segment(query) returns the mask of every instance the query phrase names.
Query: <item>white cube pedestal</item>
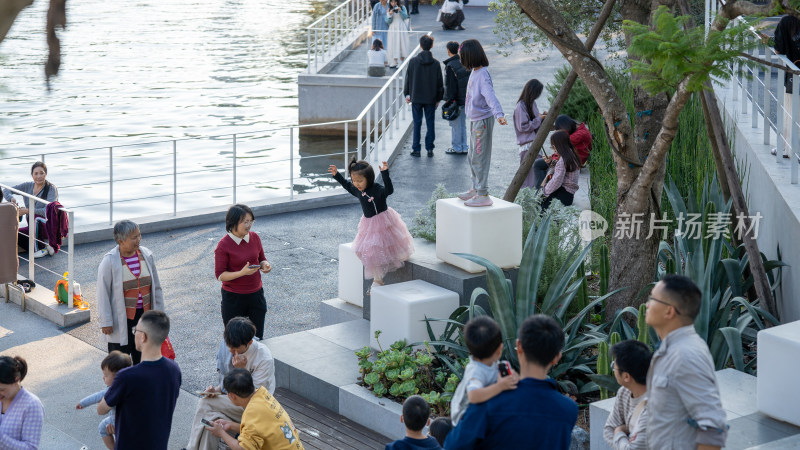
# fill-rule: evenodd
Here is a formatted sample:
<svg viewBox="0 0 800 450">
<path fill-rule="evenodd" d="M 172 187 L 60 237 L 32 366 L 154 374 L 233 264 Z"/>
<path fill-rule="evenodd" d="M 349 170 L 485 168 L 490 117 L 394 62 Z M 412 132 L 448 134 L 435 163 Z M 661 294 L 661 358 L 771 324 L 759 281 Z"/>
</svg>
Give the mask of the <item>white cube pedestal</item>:
<svg viewBox="0 0 800 450">
<path fill-rule="evenodd" d="M 350 243 L 340 244 L 338 254 L 339 259 L 338 276 L 338 297 L 348 303 L 361 307 L 363 307 L 363 290 L 364 282 L 363 265 L 352 249 L 352 242 Z"/>
<path fill-rule="evenodd" d="M 758 364 L 757 383 L 757 407 L 760 412 L 779 420 L 800 426 L 800 388 L 795 379 L 800 370 L 800 320 L 782 325 L 759 331 L 757 337 L 758 346 L 757 351 Z"/>
<path fill-rule="evenodd" d="M 377 349 L 378 345 L 374 335 L 376 330 L 381 330 L 380 343 L 382 348 L 386 349 L 397 340 L 406 339 L 408 343 L 431 340 L 427 332 L 425 318 L 448 318 L 453 311 L 459 306 L 459 297 L 457 293 L 442 288 L 421 280 L 415 280 L 383 286 L 372 286 L 371 291 L 370 308 L 371 312 L 370 321 L 370 346 Z M 444 331 L 445 322 L 432 322 L 431 326 L 437 337 Z"/>
<path fill-rule="evenodd" d="M 492 197 L 493 205 L 488 207 L 468 207 L 458 198 L 437 200 L 436 205 L 436 256 L 441 260 L 471 273 L 478 273 L 486 269 L 482 266 L 452 254 L 454 253 L 467 253 L 485 258 L 502 268 L 507 269 L 519 266 L 522 255 L 522 206 Z"/>
</svg>

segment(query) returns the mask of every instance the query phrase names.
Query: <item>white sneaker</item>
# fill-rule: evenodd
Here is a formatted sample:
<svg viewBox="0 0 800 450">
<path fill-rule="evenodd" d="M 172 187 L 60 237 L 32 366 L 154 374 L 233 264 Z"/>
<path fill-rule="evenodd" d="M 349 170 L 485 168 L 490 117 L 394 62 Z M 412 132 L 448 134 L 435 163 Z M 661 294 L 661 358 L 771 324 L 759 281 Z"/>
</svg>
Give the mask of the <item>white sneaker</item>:
<svg viewBox="0 0 800 450">
<path fill-rule="evenodd" d="M 48 256 L 47 250 L 46 249 L 42 249 L 37 251 L 33 253 L 34 258 L 40 258 L 46 256 Z"/>
<path fill-rule="evenodd" d="M 51 256 L 55 254 L 55 250 L 51 245 L 47 244 L 45 248 L 45 249 L 50 257 Z"/>
</svg>

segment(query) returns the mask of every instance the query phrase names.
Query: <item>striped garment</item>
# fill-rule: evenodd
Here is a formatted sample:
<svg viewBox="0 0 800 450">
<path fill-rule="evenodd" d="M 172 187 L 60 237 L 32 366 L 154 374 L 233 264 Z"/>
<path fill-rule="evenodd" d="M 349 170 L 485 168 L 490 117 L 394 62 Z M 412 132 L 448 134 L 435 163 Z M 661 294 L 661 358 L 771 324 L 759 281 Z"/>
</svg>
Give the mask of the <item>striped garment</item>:
<svg viewBox="0 0 800 450">
<path fill-rule="evenodd" d="M 135 317 L 136 310 L 141 309 L 147 311 L 151 309 L 151 301 L 150 294 L 152 281 L 146 264 L 142 264 L 138 250 L 135 255 L 128 257 L 121 256 L 123 264 L 123 289 L 127 318 L 131 320 Z"/>
</svg>

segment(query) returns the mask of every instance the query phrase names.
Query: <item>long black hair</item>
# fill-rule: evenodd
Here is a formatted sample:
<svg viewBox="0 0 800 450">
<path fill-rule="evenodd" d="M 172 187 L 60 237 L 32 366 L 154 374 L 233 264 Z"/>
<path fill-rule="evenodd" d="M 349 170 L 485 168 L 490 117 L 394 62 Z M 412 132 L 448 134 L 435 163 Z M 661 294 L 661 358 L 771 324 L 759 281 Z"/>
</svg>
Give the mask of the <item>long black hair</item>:
<svg viewBox="0 0 800 450">
<path fill-rule="evenodd" d="M 554 124 L 554 129 L 564 131 L 571 135 L 576 131 L 578 124 L 579 123 L 567 115 L 563 114 L 558 116 Z"/>
<path fill-rule="evenodd" d="M 375 39 L 372 44 L 372 46 L 371 50 L 376 51 L 378 51 L 384 49 L 383 43 L 382 43 L 381 39 Z"/>
<path fill-rule="evenodd" d="M 348 172 L 352 180 L 353 173 L 362 176 L 366 179 L 367 183 L 366 190 L 373 186 L 375 178 L 375 174 L 373 169 L 371 165 L 366 161 L 362 160 L 357 160 L 355 156 L 353 156 L 348 165 Z"/>
<path fill-rule="evenodd" d="M 560 157 L 564 161 L 567 172 L 572 172 L 580 169 L 580 161 L 570 141 L 569 136 L 566 131 L 557 131 L 551 135 L 551 145 L 554 146 Z"/>
<path fill-rule="evenodd" d="M 530 79 L 524 86 L 518 101 L 524 104 L 529 117 L 532 121 L 534 117 L 532 106 L 535 100 L 539 98 L 543 90 L 543 85 L 538 79 Z"/>
</svg>

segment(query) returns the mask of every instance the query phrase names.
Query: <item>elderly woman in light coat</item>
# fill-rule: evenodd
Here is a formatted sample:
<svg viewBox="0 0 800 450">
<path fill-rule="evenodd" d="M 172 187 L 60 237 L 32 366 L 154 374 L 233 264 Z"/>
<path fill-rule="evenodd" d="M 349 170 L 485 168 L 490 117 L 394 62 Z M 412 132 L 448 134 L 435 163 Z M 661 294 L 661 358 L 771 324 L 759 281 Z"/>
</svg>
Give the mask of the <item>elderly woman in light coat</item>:
<svg viewBox="0 0 800 450">
<path fill-rule="evenodd" d="M 135 365 L 141 360 L 141 353 L 135 349 L 134 337 L 132 329 L 144 312 L 150 309 L 164 311 L 164 300 L 159 278 L 152 252 L 147 248 L 140 246 L 141 234 L 138 225 L 132 221 L 124 220 L 114 225 L 114 238 L 117 245 L 104 256 L 98 268 L 97 295 L 99 320 L 102 332 L 107 338 L 109 352 L 116 350 L 130 354 Z"/>
</svg>

